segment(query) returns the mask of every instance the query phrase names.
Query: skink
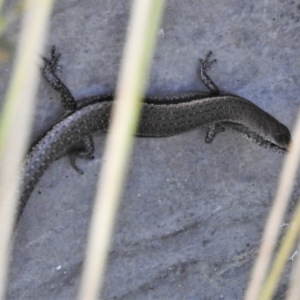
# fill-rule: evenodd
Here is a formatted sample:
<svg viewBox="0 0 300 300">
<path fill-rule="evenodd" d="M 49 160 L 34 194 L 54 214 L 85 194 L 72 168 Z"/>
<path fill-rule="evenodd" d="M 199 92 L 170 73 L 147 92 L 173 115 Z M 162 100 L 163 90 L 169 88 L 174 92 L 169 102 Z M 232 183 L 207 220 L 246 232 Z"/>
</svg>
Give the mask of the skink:
<svg viewBox="0 0 300 300">
<path fill-rule="evenodd" d="M 266 148 L 280 152 L 286 151 L 291 138 L 288 128 L 253 103 L 239 96 L 220 93 L 217 87 L 205 72 L 216 60 L 209 61 L 211 53 L 209 53 L 204 61 L 200 60 L 200 77 L 202 81 L 209 89 L 209 93 L 188 94 L 175 97 L 153 98 L 146 98 L 143 103 L 142 112 L 138 127 L 137 136 L 146 137 L 161 137 L 172 136 L 204 126 L 208 127 L 206 138 L 207 143 L 211 143 L 216 134 L 228 128 L 251 140 L 257 144 Z M 93 149 L 91 134 L 96 131 L 106 132 L 108 127 L 113 97 L 112 95 L 90 97 L 79 101 L 75 101 L 70 91 L 55 74 L 60 55 L 57 55 L 53 46 L 51 60 L 45 59 L 46 64 L 42 74 L 53 88 L 60 92 L 63 105 L 70 113 L 43 136 L 31 149 L 26 159 L 24 169 L 23 189 L 19 207 L 18 218 L 19 218 L 37 182 L 51 163 L 60 157 L 67 154 L 71 155 L 71 165 L 80 172 L 75 163 L 75 157 L 91 158 Z"/>
</svg>

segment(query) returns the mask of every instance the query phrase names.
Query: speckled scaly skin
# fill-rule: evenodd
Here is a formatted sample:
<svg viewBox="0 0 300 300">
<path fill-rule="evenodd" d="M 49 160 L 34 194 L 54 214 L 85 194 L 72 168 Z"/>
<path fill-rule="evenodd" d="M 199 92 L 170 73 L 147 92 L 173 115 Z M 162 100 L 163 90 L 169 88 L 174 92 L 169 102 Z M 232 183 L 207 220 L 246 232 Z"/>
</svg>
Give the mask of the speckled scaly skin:
<svg viewBox="0 0 300 300">
<path fill-rule="evenodd" d="M 175 97 L 153 98 L 146 98 L 142 107 L 142 112 L 138 128 L 137 135 L 143 137 L 163 137 L 176 135 L 204 126 L 208 127 L 206 142 L 211 143 L 216 134 L 228 128 L 244 136 L 262 147 L 281 152 L 286 151 L 291 138 L 288 128 L 250 101 L 235 95 L 220 95 L 218 89 L 205 72 L 214 61 L 209 62 L 210 53 L 205 61 L 201 61 L 201 79 L 213 93 L 188 94 Z M 52 61 L 46 59 L 46 69 L 50 66 L 49 75 L 43 73 L 52 86 L 62 94 L 64 107 L 73 111 L 44 135 L 32 148 L 26 159 L 24 169 L 23 191 L 20 202 L 18 217 L 19 218 L 36 184 L 45 171 L 52 162 L 63 155 L 67 154 L 69 149 L 85 137 L 96 131 L 107 132 L 113 96 L 97 96 L 88 98 L 76 103 L 68 89 L 54 73 L 56 68 L 59 56 L 55 56 L 55 49 L 52 49 Z"/>
</svg>

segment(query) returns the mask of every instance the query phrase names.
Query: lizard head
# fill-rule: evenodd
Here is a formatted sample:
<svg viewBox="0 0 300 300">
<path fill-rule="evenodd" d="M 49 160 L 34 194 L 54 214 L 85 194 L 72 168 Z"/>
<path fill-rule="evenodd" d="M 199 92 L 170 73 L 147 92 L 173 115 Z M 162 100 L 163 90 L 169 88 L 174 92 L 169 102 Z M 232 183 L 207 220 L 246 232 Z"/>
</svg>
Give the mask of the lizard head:
<svg viewBox="0 0 300 300">
<path fill-rule="evenodd" d="M 291 141 L 291 135 L 289 129 L 284 125 L 273 119 L 277 122 L 272 124 L 264 122 L 264 124 L 260 124 L 260 126 L 256 126 L 255 129 L 236 123 L 231 123 L 229 127 L 232 130 L 243 136 L 262 147 L 271 150 L 278 152 L 284 152 L 288 151 L 289 145 Z"/>
<path fill-rule="evenodd" d="M 256 143 L 265 148 L 279 152 L 284 152 L 288 151 L 289 145 L 291 141 L 291 134 L 288 128 L 270 115 L 268 115 L 268 118 L 261 118 L 255 134 L 257 135 L 255 139 Z"/>
<path fill-rule="evenodd" d="M 288 150 L 289 145 L 291 141 L 291 136 L 290 132 L 287 127 L 286 127 L 282 124 L 281 123 L 282 127 L 281 126 L 280 131 L 274 132 L 273 135 L 274 140 L 278 146 L 284 149 L 284 150 Z"/>
<path fill-rule="evenodd" d="M 283 152 L 288 151 L 289 145 L 291 141 L 291 135 L 289 129 L 284 125 L 271 116 L 269 116 L 268 121 L 264 120 L 264 124 L 262 124 L 262 135 L 264 135 L 264 137 L 266 145 L 261 145 L 272 150 Z"/>
</svg>

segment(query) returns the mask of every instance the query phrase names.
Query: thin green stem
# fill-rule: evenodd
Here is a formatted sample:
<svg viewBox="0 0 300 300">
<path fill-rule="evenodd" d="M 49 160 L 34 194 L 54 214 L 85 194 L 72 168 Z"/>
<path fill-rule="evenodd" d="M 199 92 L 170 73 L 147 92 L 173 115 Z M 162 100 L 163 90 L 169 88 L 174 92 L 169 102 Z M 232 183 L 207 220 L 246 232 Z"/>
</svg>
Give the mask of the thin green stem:
<svg viewBox="0 0 300 300">
<path fill-rule="evenodd" d="M 82 300 L 92 300 L 97 299 L 97 294 L 101 289 L 110 245 L 122 188 L 125 178 L 126 171 L 128 164 L 128 159 L 131 153 L 133 142 L 133 136 L 137 126 L 141 105 L 141 100 L 145 90 L 158 28 L 164 5 L 164 0 L 134 0 L 133 5 L 127 40 L 118 83 L 115 103 L 112 113 L 111 125 L 109 130 L 110 134 L 107 139 L 104 155 L 106 159 L 98 183 L 99 187 L 97 191 L 95 205 L 92 217 L 82 280 L 78 298 Z"/>
</svg>

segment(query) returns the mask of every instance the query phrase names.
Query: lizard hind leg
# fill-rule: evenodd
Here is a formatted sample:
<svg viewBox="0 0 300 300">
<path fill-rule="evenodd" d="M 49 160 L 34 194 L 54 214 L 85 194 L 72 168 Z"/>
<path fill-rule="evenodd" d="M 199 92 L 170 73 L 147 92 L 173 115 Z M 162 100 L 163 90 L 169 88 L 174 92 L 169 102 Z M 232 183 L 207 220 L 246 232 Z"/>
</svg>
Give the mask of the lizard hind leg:
<svg viewBox="0 0 300 300">
<path fill-rule="evenodd" d="M 217 62 L 217 59 L 209 60 L 212 54 L 212 51 L 210 51 L 204 60 L 200 59 L 199 58 L 200 63 L 200 67 L 199 76 L 203 84 L 208 88 L 212 95 L 217 95 L 219 94 L 219 90 L 217 86 L 213 81 L 207 74 L 206 71 L 209 70 L 210 70 L 211 66 Z"/>
<path fill-rule="evenodd" d="M 43 58 L 44 62 L 45 60 L 45 68 L 43 69 L 49 68 L 53 73 L 57 70 L 60 69 L 60 65 L 59 67 L 58 63 L 61 57 L 61 55 L 60 53 L 56 53 L 56 47 L 54 46 L 52 46 L 51 51 L 51 59 L 49 60 L 48 58 L 44 57 Z"/>
<path fill-rule="evenodd" d="M 76 165 L 76 159 L 79 158 L 89 160 L 93 160 L 94 158 L 93 154 L 94 152 L 94 146 L 93 139 L 91 135 L 87 135 L 89 136 L 86 136 L 79 142 L 74 145 L 69 149 L 68 154 L 70 160 L 70 164 L 73 169 L 78 173 L 82 175 L 85 173 Z"/>
<path fill-rule="evenodd" d="M 45 58 L 44 56 L 43 60 L 45 61 L 45 65 L 42 71 L 43 76 L 48 82 L 52 87 L 54 89 L 58 92 L 60 93 L 61 97 L 62 104 L 65 109 L 69 111 L 73 111 L 77 109 L 77 104 L 70 90 L 69 89 L 56 74 L 56 70 L 60 68 L 58 65 L 59 60 L 61 56 L 62 55 L 56 52 L 56 48 L 53 46 L 51 49 L 51 59 Z"/>
</svg>

